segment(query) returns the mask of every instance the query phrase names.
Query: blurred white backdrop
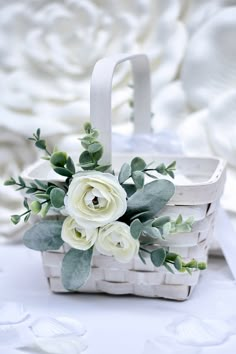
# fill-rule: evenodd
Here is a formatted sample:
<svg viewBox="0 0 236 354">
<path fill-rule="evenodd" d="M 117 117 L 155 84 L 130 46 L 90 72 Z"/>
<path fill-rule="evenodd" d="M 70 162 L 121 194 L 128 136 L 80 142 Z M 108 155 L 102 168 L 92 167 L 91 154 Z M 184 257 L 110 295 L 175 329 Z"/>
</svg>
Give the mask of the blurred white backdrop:
<svg viewBox="0 0 236 354">
<path fill-rule="evenodd" d="M 26 138 L 40 126 L 43 134 L 55 140 L 79 131 L 81 123 L 89 119 L 89 82 L 95 62 L 102 57 L 121 52 L 143 52 L 148 54 L 152 70 L 152 95 L 153 131 L 171 130 L 178 133 L 187 154 L 202 155 L 216 154 L 226 158 L 230 165 L 227 185 L 223 201 L 223 206 L 234 214 L 236 210 L 234 199 L 236 195 L 236 66 L 236 0 L 113 0 L 51 0 L 0 0 L 0 160 L 0 222 L 2 235 L 15 235 L 22 227 L 9 227 L 9 214 L 14 213 L 21 207 L 20 203 L 8 188 L 2 186 L 3 181 L 9 174 L 17 175 L 22 168 L 37 158 L 35 150 L 30 148 Z M 128 85 L 130 81 L 129 67 L 123 64 L 117 71 L 114 82 L 113 107 L 113 120 L 116 125 L 125 125 L 130 119 L 131 113 L 129 102 L 132 92 Z"/>
</svg>

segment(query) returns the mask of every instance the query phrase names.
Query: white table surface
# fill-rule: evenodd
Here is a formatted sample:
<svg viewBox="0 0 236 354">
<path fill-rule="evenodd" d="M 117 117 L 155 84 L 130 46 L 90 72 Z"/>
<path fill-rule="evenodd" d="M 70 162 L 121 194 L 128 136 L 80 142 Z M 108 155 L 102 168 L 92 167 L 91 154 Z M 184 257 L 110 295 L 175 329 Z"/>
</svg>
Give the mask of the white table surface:
<svg viewBox="0 0 236 354">
<path fill-rule="evenodd" d="M 64 294 L 66 295 L 52 294 L 49 290 L 48 285 L 43 273 L 40 254 L 30 250 L 21 245 L 0 245 L 0 302 L 11 301 L 22 303 L 30 313 L 33 318 L 44 316 L 69 316 L 79 319 L 86 327 L 88 331 L 88 349 L 85 353 L 96 354 L 149 354 L 160 353 L 160 351 L 148 351 L 147 341 L 158 340 L 158 336 L 165 335 L 170 336 L 170 348 L 173 335 L 167 329 L 168 325 L 183 317 L 195 316 L 201 319 L 217 319 L 223 320 L 236 319 L 236 285 L 226 263 L 223 258 L 211 258 L 208 270 L 204 272 L 191 298 L 184 302 L 178 302 L 155 299 L 147 299 L 124 296 L 118 297 L 104 295 Z M 236 352 L 236 335 L 232 335 L 221 345 L 198 348 L 200 353 L 219 353 L 232 354 Z M 193 348 L 189 348 L 189 354 L 195 352 Z M 176 353 L 174 346 L 169 352 Z M 0 350 L 0 354 L 9 354 Z M 231 330 L 236 334 L 236 328 Z"/>
</svg>

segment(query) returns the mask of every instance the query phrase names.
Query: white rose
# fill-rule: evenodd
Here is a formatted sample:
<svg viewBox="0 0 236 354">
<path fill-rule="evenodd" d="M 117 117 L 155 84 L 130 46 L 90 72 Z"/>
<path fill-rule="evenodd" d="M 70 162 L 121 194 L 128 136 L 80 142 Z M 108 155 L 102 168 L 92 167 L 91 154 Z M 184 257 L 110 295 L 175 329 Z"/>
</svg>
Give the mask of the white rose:
<svg viewBox="0 0 236 354">
<path fill-rule="evenodd" d="M 66 207 L 69 215 L 74 218 L 80 227 L 87 229 L 90 228 L 96 228 L 116 220 L 124 214 L 127 208 L 126 193 L 119 183 L 116 177 L 111 174 L 91 171 L 86 171 L 86 173 L 80 173 L 74 176 L 68 190 L 68 196 L 65 201 Z"/>
<path fill-rule="evenodd" d="M 137 255 L 139 248 L 139 241 L 134 239 L 131 235 L 129 226 L 127 224 L 120 222 L 113 222 L 99 229 L 98 237 L 95 245 L 98 251 L 102 254 L 109 256 L 113 256 L 118 261 L 122 263 L 126 263 L 133 259 L 134 256 Z"/>
<path fill-rule="evenodd" d="M 96 229 L 81 229 L 78 225 L 74 219 L 69 216 L 65 220 L 62 227 L 62 232 L 61 236 L 63 240 L 73 248 L 82 250 L 86 250 L 92 247 L 94 244 L 97 238 L 98 234 L 98 230 Z"/>
</svg>

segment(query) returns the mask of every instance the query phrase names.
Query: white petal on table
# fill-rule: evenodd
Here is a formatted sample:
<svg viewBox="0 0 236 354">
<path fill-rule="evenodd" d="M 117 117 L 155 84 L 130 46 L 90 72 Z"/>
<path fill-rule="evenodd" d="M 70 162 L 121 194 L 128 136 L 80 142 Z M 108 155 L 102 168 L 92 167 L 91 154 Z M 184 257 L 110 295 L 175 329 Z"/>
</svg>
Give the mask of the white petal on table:
<svg viewBox="0 0 236 354">
<path fill-rule="evenodd" d="M 188 44 L 187 51 L 185 56 L 181 73 L 181 79 L 189 102 L 193 108 L 198 109 L 206 107 L 209 103 L 221 93 L 227 90 L 235 88 L 236 76 L 236 48 L 235 44 L 236 28 L 236 6 L 225 8 L 218 12 L 201 27 L 195 33 Z"/>
<path fill-rule="evenodd" d="M 47 353 L 56 354 L 62 354 L 67 353 L 74 354 L 78 354 L 82 352 L 87 349 L 87 345 L 86 340 L 84 336 L 86 331 L 83 325 L 77 320 L 71 318 L 65 317 L 60 317 L 56 318 L 41 318 L 32 323 L 30 327 L 36 344 L 40 349 Z"/>
<path fill-rule="evenodd" d="M 3 325 L 7 325 L 16 324 L 20 323 L 24 321 L 28 318 L 29 314 L 24 308 L 25 307 L 21 304 L 13 302 L 5 302 L 1 303 L 0 304 L 0 326 Z"/>
<path fill-rule="evenodd" d="M 175 335 L 178 342 L 185 345 L 198 346 L 202 347 L 209 346 L 219 345 L 223 343 L 231 336 L 236 334 L 236 328 L 233 319 L 230 323 L 223 320 L 215 319 L 202 319 L 195 317 L 191 317 L 187 316 L 187 317 L 172 323 L 168 328 L 171 333 Z"/>
</svg>

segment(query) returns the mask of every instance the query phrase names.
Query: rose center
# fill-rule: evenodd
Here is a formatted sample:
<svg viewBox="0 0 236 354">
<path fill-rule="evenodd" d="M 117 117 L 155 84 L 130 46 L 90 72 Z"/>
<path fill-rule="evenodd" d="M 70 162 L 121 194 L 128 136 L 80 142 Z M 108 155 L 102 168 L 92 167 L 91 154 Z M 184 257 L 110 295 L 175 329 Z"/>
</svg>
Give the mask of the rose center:
<svg viewBox="0 0 236 354">
<path fill-rule="evenodd" d="M 93 205 L 96 206 L 100 203 L 99 202 L 98 197 L 95 196 L 92 201 Z"/>
<path fill-rule="evenodd" d="M 106 207 L 107 203 L 107 201 L 103 196 L 97 189 L 93 188 L 86 193 L 85 198 L 85 202 L 87 206 L 91 209 L 100 209 Z"/>
</svg>

